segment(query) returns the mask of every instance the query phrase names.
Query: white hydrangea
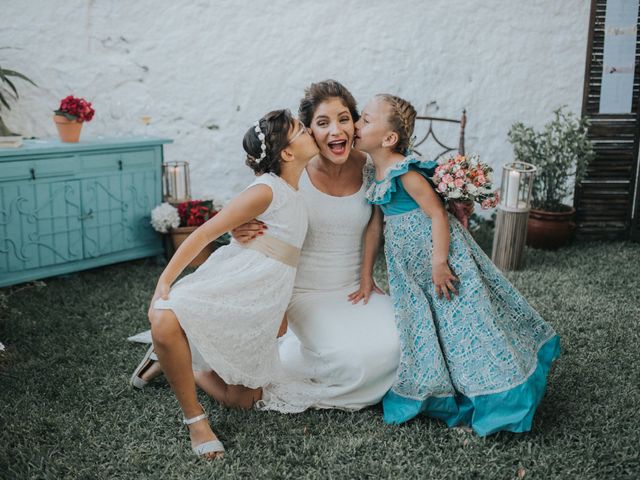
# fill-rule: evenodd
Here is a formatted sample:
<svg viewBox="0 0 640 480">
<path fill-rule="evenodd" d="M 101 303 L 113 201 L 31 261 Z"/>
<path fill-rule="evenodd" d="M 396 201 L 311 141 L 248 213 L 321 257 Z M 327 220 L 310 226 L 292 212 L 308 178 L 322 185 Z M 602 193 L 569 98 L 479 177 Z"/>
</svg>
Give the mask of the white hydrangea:
<svg viewBox="0 0 640 480">
<path fill-rule="evenodd" d="M 178 214 L 178 210 L 170 204 L 165 202 L 151 210 L 151 224 L 155 230 L 161 233 L 167 233 L 170 229 L 177 228 L 180 224 L 180 218 Z"/>
</svg>

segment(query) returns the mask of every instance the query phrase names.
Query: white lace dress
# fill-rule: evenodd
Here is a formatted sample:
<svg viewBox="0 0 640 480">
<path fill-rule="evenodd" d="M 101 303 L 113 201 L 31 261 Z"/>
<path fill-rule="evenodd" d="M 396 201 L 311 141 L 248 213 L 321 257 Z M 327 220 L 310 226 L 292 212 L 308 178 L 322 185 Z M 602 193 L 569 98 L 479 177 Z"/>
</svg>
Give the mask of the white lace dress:
<svg viewBox="0 0 640 480">
<path fill-rule="evenodd" d="M 393 383 L 400 358 L 399 344 L 391 300 L 387 295 L 373 294 L 368 304 L 351 304 L 347 299 L 348 295 L 359 288 L 363 235 L 372 211 L 365 198 L 365 186 L 353 195 L 338 197 L 325 194 L 314 187 L 304 171 L 300 181 L 300 188 L 309 216 L 309 227 L 302 251 L 292 299 L 288 309 L 289 331 L 280 341 L 280 356 L 290 379 L 305 379 L 305 382 L 264 388 L 260 408 L 285 412 L 295 412 L 310 408 L 336 408 L 346 410 L 356 410 L 378 403 Z"/>
<path fill-rule="evenodd" d="M 277 333 L 292 293 L 296 269 L 255 250 L 242 247 L 233 240 L 230 245 L 222 247 L 213 253 L 206 262 L 193 273 L 180 280 L 172 287 L 169 299 L 156 301 L 155 308 L 171 309 L 176 315 L 190 343 L 196 370 L 215 370 L 228 384 L 241 384 L 251 388 L 261 387 L 278 379 L 281 371 L 279 367 Z M 250 186 L 261 184 L 268 185 L 273 191 L 273 200 L 267 210 L 257 218 L 268 226 L 267 234 L 298 248 L 302 246 L 307 228 L 307 212 L 299 191 L 295 191 L 281 178 L 271 173 L 258 177 Z"/>
</svg>

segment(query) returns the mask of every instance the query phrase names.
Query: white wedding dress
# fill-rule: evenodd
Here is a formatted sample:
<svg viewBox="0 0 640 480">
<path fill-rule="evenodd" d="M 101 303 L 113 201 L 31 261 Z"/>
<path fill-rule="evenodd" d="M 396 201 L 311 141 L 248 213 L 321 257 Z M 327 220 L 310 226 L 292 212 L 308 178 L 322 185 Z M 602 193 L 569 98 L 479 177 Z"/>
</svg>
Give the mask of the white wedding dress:
<svg viewBox="0 0 640 480">
<path fill-rule="evenodd" d="M 302 250 L 292 298 L 287 311 L 290 331 L 280 340 L 280 359 L 291 379 L 305 379 L 287 386 L 279 385 L 263 388 L 263 399 L 257 408 L 287 412 L 295 412 L 310 408 L 334 408 L 346 410 L 356 410 L 378 403 L 393 383 L 399 363 L 400 353 L 392 303 L 389 296 L 373 293 L 367 305 L 361 302 L 353 306 L 346 297 L 358 289 L 362 256 L 363 235 L 371 214 L 371 206 L 366 203 L 364 186 L 353 195 L 337 197 L 326 194 L 315 188 L 305 170 L 300 181 L 300 191 L 307 207 L 309 222 L 307 234 Z"/>
</svg>

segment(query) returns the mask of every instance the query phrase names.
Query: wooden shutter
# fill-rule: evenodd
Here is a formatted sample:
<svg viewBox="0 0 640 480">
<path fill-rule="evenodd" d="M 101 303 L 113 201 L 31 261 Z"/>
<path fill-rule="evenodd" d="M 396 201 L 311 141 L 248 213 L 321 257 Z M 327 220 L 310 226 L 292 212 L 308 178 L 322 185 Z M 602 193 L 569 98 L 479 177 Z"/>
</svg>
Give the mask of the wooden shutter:
<svg viewBox="0 0 640 480">
<path fill-rule="evenodd" d="M 576 188 L 575 202 L 579 236 L 594 239 L 627 239 L 630 235 L 640 237 L 638 194 L 637 190 L 638 148 L 640 129 L 639 114 L 640 94 L 640 36 L 636 35 L 636 56 L 632 103 L 632 112 L 628 114 L 600 114 L 599 109 L 602 78 L 605 29 L 605 19 L 607 0 L 592 0 L 585 78 L 582 114 L 590 119 L 592 124 L 589 130 L 589 136 L 594 143 L 596 157 L 589 166 L 585 178 Z"/>
</svg>

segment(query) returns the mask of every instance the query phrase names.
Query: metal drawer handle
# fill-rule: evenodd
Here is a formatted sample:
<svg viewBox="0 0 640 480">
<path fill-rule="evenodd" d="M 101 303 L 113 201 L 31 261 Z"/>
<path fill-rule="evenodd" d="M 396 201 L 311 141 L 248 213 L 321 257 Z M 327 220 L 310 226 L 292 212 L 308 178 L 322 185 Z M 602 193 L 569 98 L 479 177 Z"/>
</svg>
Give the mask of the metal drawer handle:
<svg viewBox="0 0 640 480">
<path fill-rule="evenodd" d="M 34 168 L 30 168 L 30 170 L 31 180 L 35 180 L 36 178 L 35 174 L 35 170 Z"/>
<path fill-rule="evenodd" d="M 118 167 L 121 172 L 123 168 L 123 164 L 121 159 L 119 160 L 118 161 Z"/>
</svg>

